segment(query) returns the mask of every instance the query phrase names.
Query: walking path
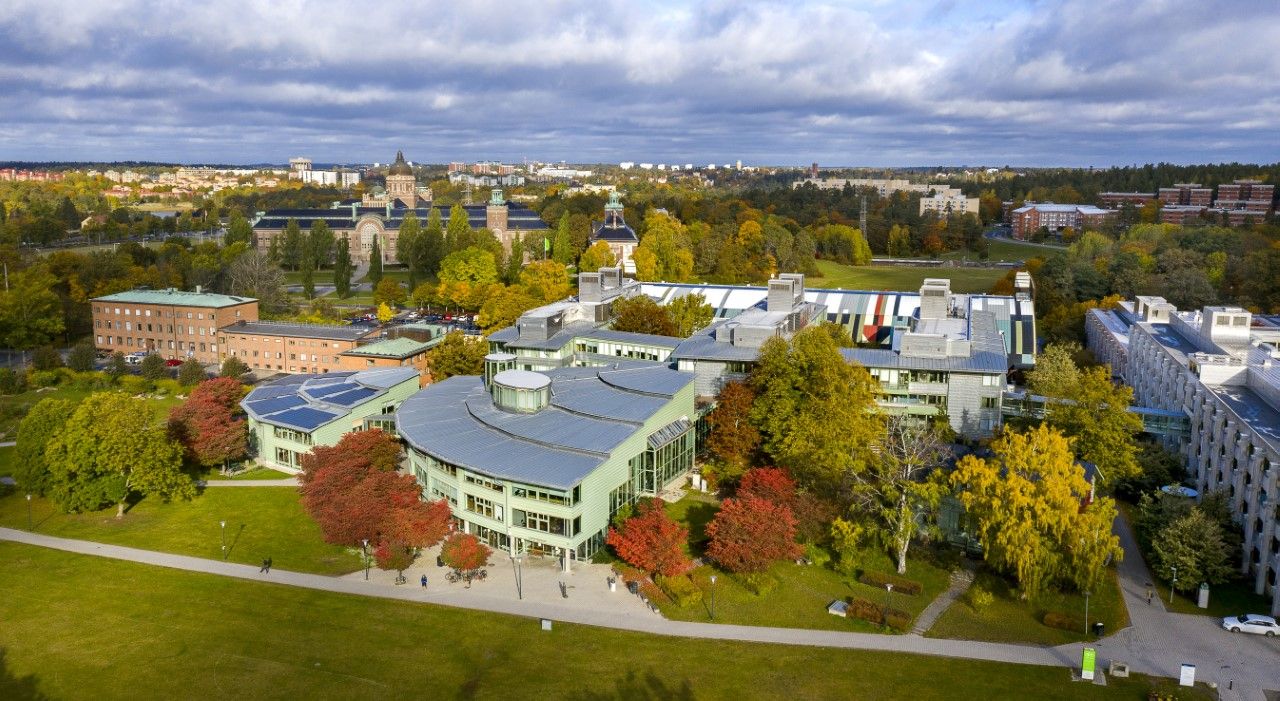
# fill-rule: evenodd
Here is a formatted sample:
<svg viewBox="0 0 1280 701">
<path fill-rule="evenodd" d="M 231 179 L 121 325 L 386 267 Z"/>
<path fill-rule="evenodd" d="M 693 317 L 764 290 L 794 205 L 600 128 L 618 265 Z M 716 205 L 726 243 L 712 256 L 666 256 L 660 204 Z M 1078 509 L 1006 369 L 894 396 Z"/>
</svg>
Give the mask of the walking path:
<svg viewBox="0 0 1280 701">
<path fill-rule="evenodd" d="M 1072 667 L 1079 664 L 1083 642 L 1054 647 L 926 638 L 918 634 L 892 635 L 670 621 L 648 610 L 622 588 L 609 592 L 603 566 L 575 564 L 573 573 L 564 574 L 546 561 L 531 561 L 521 567 L 523 598 L 515 598 L 516 563 L 494 560 L 487 580 L 471 587 L 444 584 L 443 569 L 430 567 L 436 558 L 430 553 L 413 569 L 407 586 L 390 586 L 391 573 L 370 572 L 368 582 L 363 571 L 340 577 L 276 570 L 263 574 L 254 566 L 44 535 L 0 527 L 0 539 L 66 551 L 191 571 L 333 592 L 442 605 L 593 626 L 671 636 L 887 651 L 1011 663 Z M 1161 605 L 1146 602 L 1148 574 L 1127 524 L 1120 518 L 1115 527 L 1127 555 L 1118 568 L 1120 585 L 1133 625 L 1093 644 L 1101 670 L 1113 659 L 1128 663 L 1132 672 L 1177 678 L 1181 662 L 1197 664 L 1197 680 L 1218 683 L 1222 699 L 1264 701 L 1263 689 L 1280 689 L 1280 649 L 1273 640 L 1251 635 L 1234 635 L 1223 630 L 1212 617 L 1167 613 Z M 431 578 L 429 588 L 418 586 L 421 573 Z M 566 584 L 568 597 L 561 596 L 560 581 Z"/>
<path fill-rule="evenodd" d="M 918 635 L 922 635 L 929 630 L 943 613 L 970 588 L 974 578 L 973 568 L 966 562 L 965 566 L 951 573 L 949 588 L 933 600 L 921 613 L 916 620 L 912 633 Z"/>
</svg>

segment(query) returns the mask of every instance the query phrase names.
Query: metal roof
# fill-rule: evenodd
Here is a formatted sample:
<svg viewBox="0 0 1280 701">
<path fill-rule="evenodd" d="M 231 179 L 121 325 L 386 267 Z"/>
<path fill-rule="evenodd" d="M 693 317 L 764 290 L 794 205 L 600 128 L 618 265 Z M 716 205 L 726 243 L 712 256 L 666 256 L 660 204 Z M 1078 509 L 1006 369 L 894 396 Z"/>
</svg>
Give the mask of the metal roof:
<svg viewBox="0 0 1280 701">
<path fill-rule="evenodd" d="M 137 289 L 94 298 L 91 302 L 109 302 L 131 304 L 147 304 L 215 308 L 220 308 L 256 302 L 256 298 L 201 292 L 187 291 L 171 288 L 162 290 L 148 289 Z"/>
<path fill-rule="evenodd" d="M 362 346 L 343 352 L 342 355 L 353 356 L 378 357 L 402 359 L 416 355 L 429 349 L 433 344 L 417 341 L 408 337 L 398 337 L 380 341 L 367 345 Z"/>
<path fill-rule="evenodd" d="M 499 372 L 493 377 L 493 381 L 503 386 L 518 389 L 542 389 L 551 383 L 550 378 L 544 374 L 525 370 L 512 369 Z"/>
<path fill-rule="evenodd" d="M 389 388 L 409 381 L 418 382 L 419 374 L 415 368 L 381 368 L 364 371 L 320 374 L 293 375 L 256 387 L 240 404 L 255 421 L 290 428 L 308 433 L 348 415 L 358 406 L 383 396 Z"/>
<path fill-rule="evenodd" d="M 256 321 L 240 321 L 219 329 L 220 333 L 255 335 L 354 341 L 371 333 L 376 328 L 362 325 L 327 325 L 290 322 Z"/>
<path fill-rule="evenodd" d="M 905 355 L 894 349 L 870 348 L 840 348 L 841 353 L 847 361 L 853 361 L 870 368 L 888 368 L 992 374 L 1005 373 L 1008 368 L 1008 360 L 1000 334 L 996 329 L 994 316 L 986 312 L 976 312 L 970 317 L 966 335 L 970 344 L 970 353 L 962 356 L 930 357 L 920 357 Z"/>
<path fill-rule="evenodd" d="M 445 462 L 497 478 L 560 489 L 572 488 L 609 457 L 614 450 L 636 432 L 679 391 L 693 382 L 693 375 L 655 364 L 630 362 L 604 368 L 564 368 L 541 373 L 551 380 L 551 403 L 535 413 L 510 412 L 496 408 L 481 378 L 472 376 L 456 376 L 428 386 L 401 404 L 396 414 L 397 431 L 414 448 Z"/>
<path fill-rule="evenodd" d="M 674 348 L 682 342 L 683 338 L 634 332 L 619 331 L 607 328 L 598 328 L 589 332 L 580 334 L 578 338 L 651 346 Z"/>
</svg>

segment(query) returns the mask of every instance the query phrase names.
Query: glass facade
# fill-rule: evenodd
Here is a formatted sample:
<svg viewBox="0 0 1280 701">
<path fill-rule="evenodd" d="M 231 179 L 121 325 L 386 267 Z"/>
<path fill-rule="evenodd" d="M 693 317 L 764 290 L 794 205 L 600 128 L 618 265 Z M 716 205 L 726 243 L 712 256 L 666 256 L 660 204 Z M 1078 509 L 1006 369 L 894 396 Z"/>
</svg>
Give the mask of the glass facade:
<svg viewBox="0 0 1280 701">
<path fill-rule="evenodd" d="M 677 477 L 691 470 L 693 466 L 695 437 L 694 430 L 688 430 L 669 443 L 656 449 L 650 448 L 631 460 L 632 474 L 636 476 L 636 488 L 642 493 L 655 495 L 664 487 Z"/>
</svg>

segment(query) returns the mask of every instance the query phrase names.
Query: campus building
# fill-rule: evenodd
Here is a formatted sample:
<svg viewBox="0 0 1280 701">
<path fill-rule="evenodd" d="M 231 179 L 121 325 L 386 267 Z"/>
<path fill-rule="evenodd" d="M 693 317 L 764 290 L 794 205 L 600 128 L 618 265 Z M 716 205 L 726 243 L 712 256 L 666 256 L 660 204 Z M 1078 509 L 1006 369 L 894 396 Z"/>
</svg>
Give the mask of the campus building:
<svg viewBox="0 0 1280 701">
<path fill-rule="evenodd" d="M 1163 205 L 1175 205 L 1209 207 L 1212 202 L 1213 188 L 1193 183 L 1179 183 L 1170 187 L 1158 188 L 1158 198 Z"/>
<path fill-rule="evenodd" d="M 1241 210 L 1264 215 L 1271 210 L 1275 194 L 1273 184 L 1265 184 L 1256 180 L 1236 180 L 1232 183 L 1219 185 L 1214 207 L 1221 210 L 1234 211 Z"/>
<path fill-rule="evenodd" d="M 1151 193 L 1135 192 L 1103 192 L 1098 195 L 1100 207 L 1111 209 L 1117 209 L 1126 204 L 1130 204 L 1136 207 L 1142 207 L 1156 199 L 1156 195 Z"/>
<path fill-rule="evenodd" d="M 239 321 L 256 321 L 258 317 L 258 301 L 252 298 L 203 292 L 198 286 L 194 292 L 170 288 L 162 290 L 138 289 L 99 297 L 91 300 L 95 347 L 104 352 L 153 353 L 171 359 L 193 358 L 204 365 L 221 359 L 220 340 L 217 335 L 217 328 Z"/>
<path fill-rule="evenodd" d="M 427 352 L 443 340 L 443 336 L 438 336 L 430 341 L 420 341 L 407 336 L 401 336 L 376 341 L 372 343 L 361 345 L 339 354 L 339 366 L 345 370 L 363 370 L 372 368 L 395 367 L 412 367 L 418 372 L 424 383 L 428 375 L 427 362 Z"/>
<path fill-rule="evenodd" d="M 1207 307 L 1199 311 L 1181 312 L 1161 297 L 1140 297 L 1113 310 L 1090 310 L 1085 319 L 1089 347 L 1099 359 L 1110 364 L 1113 376 L 1133 387 L 1135 404 L 1184 415 L 1191 425 L 1187 438 L 1166 441 L 1181 454 L 1199 493 L 1225 490 L 1235 518 L 1243 532 L 1241 571 L 1252 576 L 1255 592 L 1272 596 L 1271 614 L 1280 614 L 1280 588 L 1276 587 L 1280 564 L 1280 525 L 1276 508 L 1280 492 L 1280 318 L 1257 317 L 1238 307 Z"/>
<path fill-rule="evenodd" d="M 979 216 L 979 198 L 973 197 L 967 197 L 959 190 L 952 188 L 944 188 L 947 192 L 939 192 L 921 197 L 919 205 L 919 213 L 923 215 L 930 213 L 942 218 L 955 214 L 971 214 L 975 216 Z"/>
<path fill-rule="evenodd" d="M 448 500 L 459 529 L 477 536 L 492 547 L 514 554 L 526 553 L 559 556 L 567 569 L 571 561 L 587 559 L 601 549 L 613 514 L 642 496 L 655 496 L 674 485 L 692 469 L 695 446 L 693 376 L 655 363 L 624 361 L 601 367 L 567 367 L 539 372 L 516 369 L 513 355 L 498 353 L 486 357 L 484 376 L 456 376 L 427 386 L 402 403 L 395 414 L 396 429 L 407 444 L 411 469 L 429 498 Z"/>
<path fill-rule="evenodd" d="M 373 327 L 362 325 L 328 325 L 293 322 L 263 321 L 242 321 L 219 328 L 218 340 L 221 345 L 217 358 L 219 362 L 231 357 L 237 357 L 247 366 L 261 375 L 279 372 L 321 374 L 347 369 L 341 355 L 358 347 L 358 341 L 374 331 Z"/>
<path fill-rule="evenodd" d="M 635 274 L 635 266 L 632 255 L 639 242 L 636 233 L 625 221 L 623 215 L 623 206 L 616 191 L 611 191 L 605 209 L 605 216 L 603 221 L 593 226 L 592 232 L 589 238 L 589 245 L 603 240 L 609 247 L 614 256 L 617 265 L 621 267 L 624 273 Z"/>
<path fill-rule="evenodd" d="M 1042 203 L 1032 203 L 1012 210 L 1009 215 L 1013 238 L 1023 240 L 1043 228 L 1056 235 L 1069 228 L 1081 233 L 1086 229 L 1101 226 L 1116 216 L 1116 212 L 1089 205 Z"/>
<path fill-rule="evenodd" d="M 317 446 L 335 446 L 347 432 L 377 428 L 394 432 L 394 413 L 399 404 L 419 390 L 419 374 L 415 368 L 375 368 L 358 372 L 341 372 L 290 376 L 256 387 L 240 404 L 247 414 L 251 448 L 263 464 L 289 472 L 298 472 L 301 457 Z"/>
</svg>

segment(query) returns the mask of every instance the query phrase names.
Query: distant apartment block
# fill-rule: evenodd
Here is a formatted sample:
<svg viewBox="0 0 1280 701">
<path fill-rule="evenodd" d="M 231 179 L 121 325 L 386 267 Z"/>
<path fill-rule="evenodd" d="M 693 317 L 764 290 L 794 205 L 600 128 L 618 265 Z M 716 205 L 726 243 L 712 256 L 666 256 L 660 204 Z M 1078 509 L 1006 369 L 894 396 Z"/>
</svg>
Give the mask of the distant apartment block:
<svg viewBox="0 0 1280 701">
<path fill-rule="evenodd" d="M 254 298 L 207 293 L 198 288 L 193 292 L 174 289 L 156 290 L 140 289 L 103 296 L 91 300 L 95 347 L 105 352 L 140 353 L 157 354 L 170 359 L 193 358 L 202 363 L 211 363 L 221 359 L 217 329 L 239 321 L 256 322 L 258 318 L 258 302 Z"/>
<path fill-rule="evenodd" d="M 1264 215 L 1272 209 L 1275 192 L 1273 184 L 1264 184 L 1256 180 L 1237 180 L 1232 183 L 1219 185 L 1217 199 L 1214 206 L 1219 209 L 1230 211 L 1240 210 L 1259 213 Z"/>
<path fill-rule="evenodd" d="M 1099 203 L 1101 207 L 1109 209 L 1116 209 L 1125 204 L 1131 204 L 1137 207 L 1141 207 L 1156 199 L 1156 195 L 1150 193 L 1134 192 L 1103 192 L 1099 194 Z"/>
<path fill-rule="evenodd" d="M 1108 210 L 1089 205 L 1042 203 L 1025 205 L 1010 212 L 1013 238 L 1024 239 L 1043 227 L 1052 233 L 1059 233 L 1068 228 L 1078 231 L 1103 225 L 1117 214 L 1114 210 Z"/>
<path fill-rule="evenodd" d="M 342 357 L 344 353 L 356 349 L 359 341 L 372 331 L 371 327 L 352 325 L 325 325 L 290 322 L 259 321 L 255 319 L 223 325 L 218 331 L 218 362 L 236 356 L 251 369 L 263 375 L 278 373 L 299 373 L 320 374 L 353 368 Z"/>
<path fill-rule="evenodd" d="M 1197 184 L 1181 183 L 1183 184 L 1175 184 L 1171 187 L 1159 188 L 1158 197 L 1162 204 L 1166 205 L 1200 206 L 1207 207 L 1212 204 L 1213 191 L 1211 187 L 1207 187 Z"/>
<path fill-rule="evenodd" d="M 0 181 L 18 181 L 51 182 L 60 181 L 64 179 L 65 173 L 54 171 L 41 171 L 23 170 L 12 168 L 0 168 Z"/>
<path fill-rule="evenodd" d="M 958 191 L 944 193 L 938 192 L 931 196 L 925 196 L 920 199 L 919 212 L 922 216 L 927 213 L 932 213 L 940 217 L 945 217 L 951 214 L 972 214 L 976 216 L 979 214 L 979 199 L 975 197 L 966 197 Z M 951 188 L 944 188 L 948 190 L 955 190 Z"/>
</svg>

